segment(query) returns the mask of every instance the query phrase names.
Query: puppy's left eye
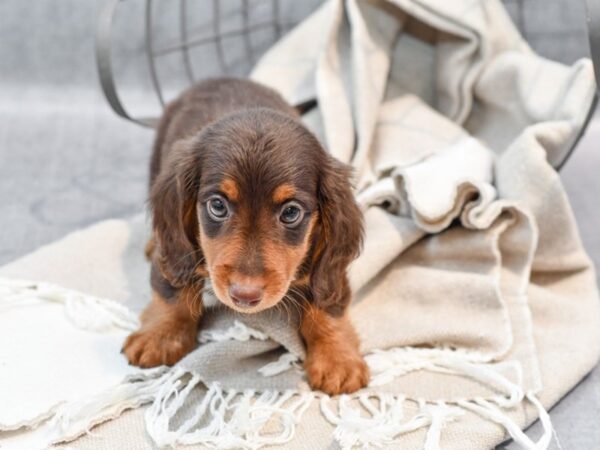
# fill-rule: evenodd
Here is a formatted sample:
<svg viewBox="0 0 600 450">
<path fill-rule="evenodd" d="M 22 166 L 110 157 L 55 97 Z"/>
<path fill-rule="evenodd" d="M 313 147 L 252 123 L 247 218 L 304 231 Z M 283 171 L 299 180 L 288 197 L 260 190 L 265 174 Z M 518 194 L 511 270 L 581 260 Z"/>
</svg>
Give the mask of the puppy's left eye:
<svg viewBox="0 0 600 450">
<path fill-rule="evenodd" d="M 287 203 L 283 208 L 279 219 L 284 225 L 289 226 L 293 226 L 298 224 L 302 219 L 304 215 L 303 211 L 299 205 L 295 203 Z"/>
</svg>

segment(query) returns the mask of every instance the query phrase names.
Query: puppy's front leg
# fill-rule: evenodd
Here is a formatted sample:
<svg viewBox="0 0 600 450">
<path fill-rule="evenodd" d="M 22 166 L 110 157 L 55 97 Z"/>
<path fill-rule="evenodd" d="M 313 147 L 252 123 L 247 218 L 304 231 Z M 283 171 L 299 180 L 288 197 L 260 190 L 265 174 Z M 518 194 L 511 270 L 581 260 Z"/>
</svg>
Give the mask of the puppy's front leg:
<svg viewBox="0 0 600 450">
<path fill-rule="evenodd" d="M 171 301 L 166 300 L 154 290 L 152 301 L 141 315 L 141 328 L 127 338 L 123 347 L 123 351 L 131 364 L 145 368 L 163 365 L 173 365 L 184 356 L 193 350 L 196 344 L 197 329 L 202 310 L 202 302 L 198 299 L 199 293 L 195 288 L 182 288 Z"/>
<path fill-rule="evenodd" d="M 310 304 L 304 312 L 301 324 L 301 332 L 307 347 L 307 357 L 304 365 L 311 388 L 320 390 L 330 395 L 353 392 L 367 385 L 369 378 L 369 370 L 359 351 L 359 340 L 353 327 L 346 314 L 339 317 L 335 317 Z"/>
</svg>

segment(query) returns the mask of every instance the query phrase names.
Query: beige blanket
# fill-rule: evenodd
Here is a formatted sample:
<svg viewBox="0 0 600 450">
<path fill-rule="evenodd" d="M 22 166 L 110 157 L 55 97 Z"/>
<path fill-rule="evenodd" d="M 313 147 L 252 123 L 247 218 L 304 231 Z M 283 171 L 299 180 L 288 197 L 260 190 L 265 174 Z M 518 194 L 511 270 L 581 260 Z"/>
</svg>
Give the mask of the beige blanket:
<svg viewBox="0 0 600 450">
<path fill-rule="evenodd" d="M 536 57 L 514 29 L 499 1 L 441 0 L 329 1 L 265 55 L 252 77 L 277 89 L 292 103 L 317 97 L 319 106 L 306 121 L 334 155 L 356 167 L 359 202 L 365 211 L 367 237 L 363 253 L 350 269 L 355 295 L 351 313 L 372 373 L 370 386 L 355 396 L 333 399 L 309 392 L 299 363 L 305 354 L 297 329 L 297 310 L 280 310 L 244 317 L 212 309 L 203 324 L 199 348 L 171 370 L 165 368 L 138 375 L 62 411 L 60 426 L 45 434 L 55 441 L 78 436 L 89 426 L 147 401 L 152 403 L 143 416 L 137 410 L 97 429 L 103 439 L 87 436 L 75 441 L 82 448 L 146 448 L 151 445 L 197 444 L 217 448 L 254 448 L 282 443 L 287 448 L 363 447 L 470 449 L 490 448 L 510 435 L 525 448 L 547 448 L 552 430 L 544 407 L 550 407 L 595 365 L 600 351 L 600 305 L 592 265 L 583 250 L 568 201 L 552 163 L 563 159 L 579 132 L 595 90 L 591 63 L 584 59 L 570 68 Z M 137 310 L 148 298 L 141 244 L 147 231 L 143 219 L 102 223 L 1 269 L 2 276 L 48 281 L 91 294 L 116 299 Z M 540 415 L 544 423 L 544 434 L 536 444 L 519 430 Z M 37 293 L 21 284 L 4 297 L 31 296 L 52 287 L 40 285 Z M 113 323 L 127 329 L 120 311 L 113 318 Z"/>
</svg>

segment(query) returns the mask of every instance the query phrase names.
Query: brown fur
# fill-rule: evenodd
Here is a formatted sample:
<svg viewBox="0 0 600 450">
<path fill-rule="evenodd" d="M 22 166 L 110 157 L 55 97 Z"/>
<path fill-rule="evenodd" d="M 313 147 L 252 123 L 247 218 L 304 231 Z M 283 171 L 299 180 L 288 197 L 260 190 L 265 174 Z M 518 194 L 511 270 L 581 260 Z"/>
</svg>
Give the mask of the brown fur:
<svg viewBox="0 0 600 450">
<path fill-rule="evenodd" d="M 354 392 L 367 384 L 369 377 L 368 367 L 359 353 L 359 340 L 349 320 L 345 315 L 338 317 L 333 317 L 317 307 L 309 306 L 303 316 L 301 327 L 301 333 L 305 341 L 307 349 L 307 356 L 304 365 L 311 387 L 331 395 Z"/>
<path fill-rule="evenodd" d="M 144 253 L 147 259 L 150 260 L 151 260 L 154 250 L 155 246 L 153 238 L 149 239 L 145 246 Z"/>
<path fill-rule="evenodd" d="M 351 297 L 346 271 L 348 265 L 358 255 L 362 237 L 362 218 L 351 192 L 349 168 L 327 154 L 315 138 L 299 121 L 296 112 L 274 91 L 252 82 L 232 79 L 214 79 L 198 84 L 168 106 L 158 130 L 151 163 L 150 197 L 153 219 L 153 238 L 146 248 L 152 264 L 151 282 L 155 293 L 154 300 L 142 316 L 142 329 L 127 340 L 124 351 L 132 363 L 147 366 L 175 362 L 193 348 L 191 336 L 202 308 L 200 287 L 208 276 L 215 294 L 223 304 L 242 312 L 253 313 L 274 306 L 293 291 L 303 293 L 301 300 L 309 312 L 303 318 L 302 331 L 308 350 L 306 366 L 310 384 L 329 393 L 349 392 L 365 385 L 367 372 L 358 352 L 358 340 L 344 313 Z M 245 309 L 232 300 L 229 288 L 234 284 L 259 286 L 262 291 L 262 301 Z M 298 221 L 291 224 L 283 221 L 282 214 L 290 206 L 301 210 Z M 217 197 L 219 208 L 225 206 L 226 215 L 219 218 L 209 206 Z M 337 362 L 333 368 L 327 360 Z"/>
<path fill-rule="evenodd" d="M 201 311 L 201 303 L 192 300 L 198 293 L 190 289 L 184 289 L 180 294 L 181 298 L 177 303 L 171 304 L 155 292 L 152 301 L 144 311 L 141 316 L 142 327 L 136 332 L 130 335 L 125 342 L 123 350 L 130 363 L 144 368 L 162 365 L 173 365 L 188 353 L 194 349 L 196 343 L 197 327 Z"/>
</svg>

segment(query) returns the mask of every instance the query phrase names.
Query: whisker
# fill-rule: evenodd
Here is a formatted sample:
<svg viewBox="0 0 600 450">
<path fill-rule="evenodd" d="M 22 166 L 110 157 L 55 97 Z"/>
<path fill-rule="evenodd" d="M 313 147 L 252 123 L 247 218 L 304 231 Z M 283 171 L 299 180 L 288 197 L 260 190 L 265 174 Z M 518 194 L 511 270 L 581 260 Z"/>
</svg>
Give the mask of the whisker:
<svg viewBox="0 0 600 450">
<path fill-rule="evenodd" d="M 300 301 L 297 299 L 292 297 L 288 297 L 288 298 L 291 302 L 292 306 L 294 306 L 299 314 L 300 318 L 302 318 L 302 317 L 307 310 L 307 306 L 304 301 Z M 300 331 L 302 320 L 303 319 L 300 319 L 297 323 L 297 330 L 295 331 Z"/>
<path fill-rule="evenodd" d="M 291 317 L 287 302 L 285 301 L 280 301 L 277 306 L 281 305 L 285 311 L 287 315 L 287 323 L 290 323 L 291 319 Z"/>
<path fill-rule="evenodd" d="M 196 249 L 191 251 L 180 256 L 177 261 L 175 261 L 174 265 L 175 267 L 181 263 L 184 259 L 190 256 L 192 256 L 198 253 L 202 253 L 202 249 Z M 203 262 L 203 258 L 195 265 L 194 270 L 199 264 L 199 263 Z"/>
</svg>

